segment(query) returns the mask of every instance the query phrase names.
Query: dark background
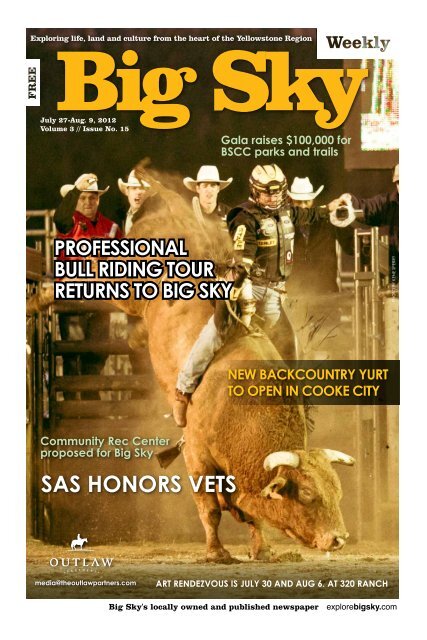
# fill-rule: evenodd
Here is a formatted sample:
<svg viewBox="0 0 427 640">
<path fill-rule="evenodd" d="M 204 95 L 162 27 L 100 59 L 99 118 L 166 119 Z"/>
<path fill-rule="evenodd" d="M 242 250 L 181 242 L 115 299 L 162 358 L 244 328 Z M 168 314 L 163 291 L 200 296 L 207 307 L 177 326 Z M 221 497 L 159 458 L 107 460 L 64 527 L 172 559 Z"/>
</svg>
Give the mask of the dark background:
<svg viewBox="0 0 427 640">
<path fill-rule="evenodd" d="M 316 204 L 325 204 L 346 190 L 365 197 L 391 189 L 391 168 L 397 160 L 397 154 L 390 154 L 390 161 L 384 169 L 345 171 L 344 150 L 340 145 L 338 157 L 267 157 L 259 159 L 249 158 L 221 157 L 221 135 L 284 137 L 288 135 L 344 134 L 343 129 L 321 130 L 314 122 L 315 113 L 294 111 L 237 113 L 230 111 L 214 112 L 213 107 L 213 89 L 217 84 L 212 73 L 212 65 L 217 56 L 225 50 L 236 49 L 290 52 L 290 82 L 294 77 L 293 70 L 297 68 L 343 68 L 343 60 L 316 60 L 316 29 L 243 29 L 237 30 L 211 29 L 190 30 L 152 29 L 59 29 L 55 30 L 29 29 L 27 33 L 27 57 L 41 59 L 41 107 L 27 108 L 27 209 L 54 209 L 60 200 L 59 189 L 62 184 L 74 182 L 81 173 L 93 172 L 98 175 L 100 188 L 110 184 L 110 191 L 101 198 L 101 211 L 112 218 L 125 210 L 127 203 L 117 188 L 117 177 L 125 178 L 137 161 L 146 156 L 151 158 L 153 168 L 159 171 L 167 186 L 173 186 L 190 200 L 192 195 L 182 184 L 182 178 L 189 175 L 194 179 L 201 164 L 217 164 L 222 178 L 234 177 L 233 183 L 221 196 L 228 205 L 235 205 L 248 197 L 248 176 L 255 165 L 275 162 L 284 170 L 290 186 L 295 176 L 309 177 L 315 189 L 324 184 L 324 190 L 316 200 Z M 127 49 L 135 50 L 139 57 L 137 68 L 142 69 L 142 75 L 152 68 L 189 66 L 197 70 L 198 78 L 192 85 L 185 83 L 183 93 L 174 102 L 186 104 L 192 113 L 189 123 L 182 128 L 166 130 L 144 128 L 139 121 L 140 111 L 125 112 L 116 110 L 71 112 L 57 111 L 56 104 L 64 98 L 64 63 L 56 58 L 57 52 L 67 50 L 105 51 L 116 58 L 116 68 L 124 68 L 120 55 Z M 228 34 L 312 36 L 313 42 L 270 42 L 196 43 L 192 42 L 150 43 L 126 42 L 30 43 L 31 36 L 62 35 L 119 35 L 203 35 Z M 334 231 L 327 222 L 321 222 L 311 232 L 309 257 L 301 245 L 302 239 L 297 237 L 295 260 L 315 262 L 313 286 L 333 290 L 335 285 Z M 40 131 L 40 118 L 45 117 L 75 116 L 85 117 L 112 116 L 117 118 L 117 127 L 129 125 L 130 133 L 50 133 Z M 321 80 L 313 80 L 311 86 L 318 98 L 329 104 L 329 99 Z M 244 100 L 241 93 L 227 89 L 227 94 L 238 100 Z M 319 279 L 319 259 L 328 273 Z M 252 71 L 252 67 L 240 65 L 243 70 Z M 261 76 L 268 82 L 269 73 Z M 117 85 L 120 93 L 121 80 Z"/>
<path fill-rule="evenodd" d="M 30 43 L 30 35 L 111 35 L 126 34 L 126 30 L 101 29 L 97 30 L 67 29 L 50 30 L 28 29 L 27 57 L 41 59 L 41 106 L 27 109 L 28 127 L 27 144 L 27 204 L 28 208 L 54 208 L 58 202 L 59 187 L 65 182 L 73 182 L 82 172 L 95 171 L 103 183 L 115 186 L 118 176 L 124 178 L 136 162 L 144 156 L 150 156 L 156 169 L 195 177 L 200 164 L 218 164 L 222 176 L 234 176 L 234 183 L 227 191 L 227 200 L 236 203 L 247 195 L 247 177 L 256 162 L 251 158 L 220 158 L 221 135 L 249 136 L 259 135 L 278 136 L 323 133 L 315 123 L 313 112 L 270 112 L 262 110 L 245 114 L 228 111 L 217 112 L 213 111 L 213 89 L 217 84 L 212 73 L 212 63 L 220 53 L 229 49 L 289 51 L 291 75 L 294 68 L 343 68 L 342 60 L 316 60 L 316 29 L 258 30 L 252 29 L 230 30 L 147 30 L 129 29 L 128 34 L 149 35 L 186 35 L 245 34 L 296 35 L 302 33 L 313 37 L 313 42 L 299 43 L 212 43 L 176 42 L 168 43 L 91 42 L 79 43 Z M 176 101 L 187 105 L 191 112 L 190 122 L 180 129 L 162 130 L 144 128 L 139 122 L 139 112 L 121 112 L 114 108 L 101 112 L 57 112 L 56 103 L 64 98 L 64 63 L 55 59 L 58 50 L 104 50 L 116 58 L 116 67 L 122 68 L 121 55 L 126 49 L 134 49 L 139 55 L 138 66 L 143 74 L 151 68 L 190 66 L 198 72 L 196 83 L 185 85 L 183 93 Z M 276 162 L 284 169 L 290 183 L 295 176 L 309 176 L 314 186 L 326 185 L 321 198 L 328 200 L 350 187 L 360 195 L 370 195 L 390 188 L 390 173 L 383 170 L 346 172 L 344 168 L 344 154 L 334 158 L 265 158 L 262 163 Z M 117 117 L 119 125 L 130 125 L 130 134 L 89 133 L 85 134 L 42 133 L 38 122 L 42 116 L 55 117 L 67 115 L 84 116 L 110 115 Z M 103 198 L 104 208 L 122 202 L 117 188 Z M 319 98 L 327 100 L 321 81 L 313 81 L 312 86 Z M 343 133 L 341 128 L 324 133 Z"/>
</svg>

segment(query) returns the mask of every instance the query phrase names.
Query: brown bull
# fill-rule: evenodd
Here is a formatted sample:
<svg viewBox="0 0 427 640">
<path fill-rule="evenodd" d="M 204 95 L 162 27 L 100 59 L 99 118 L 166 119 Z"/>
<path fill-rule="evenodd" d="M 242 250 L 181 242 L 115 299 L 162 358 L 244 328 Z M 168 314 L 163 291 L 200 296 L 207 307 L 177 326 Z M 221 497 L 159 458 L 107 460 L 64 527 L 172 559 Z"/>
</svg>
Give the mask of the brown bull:
<svg viewBox="0 0 427 640">
<path fill-rule="evenodd" d="M 188 422 L 185 434 L 186 443 L 183 451 L 188 473 L 196 479 L 200 476 L 213 475 L 234 476 L 237 489 L 233 494 L 193 493 L 207 538 L 207 559 L 213 561 L 226 561 L 230 559 L 229 554 L 221 544 L 218 533 L 222 510 L 230 510 L 234 516 L 249 525 L 251 538 L 251 556 L 255 559 L 266 559 L 270 552 L 262 537 L 261 525 L 264 521 L 306 545 L 327 551 L 341 548 L 348 537 L 339 506 L 342 493 L 338 476 L 331 466 L 332 461 L 353 465 L 352 457 L 330 450 L 314 450 L 307 452 L 305 424 L 296 406 L 254 406 L 236 405 L 228 396 L 227 370 L 237 361 L 248 360 L 279 359 L 279 355 L 268 339 L 245 337 L 232 342 L 222 350 L 206 372 L 202 382 L 194 394 L 188 413 Z M 183 362 L 194 338 L 208 316 L 200 317 L 190 303 L 177 303 L 175 310 L 160 302 L 154 305 L 147 317 L 150 350 L 157 375 L 172 402 L 178 365 Z M 170 326 L 167 335 L 179 336 L 177 341 L 165 342 L 163 332 L 158 329 Z"/>
<path fill-rule="evenodd" d="M 330 463 L 354 464 L 353 458 L 331 450 L 307 450 L 305 421 L 296 406 L 245 406 L 234 404 L 227 394 L 227 371 L 236 361 L 281 359 L 269 338 L 244 336 L 231 342 L 222 349 L 208 369 L 189 406 L 183 451 L 188 472 L 196 480 L 201 476 L 234 476 L 235 493 L 194 492 L 194 497 L 206 535 L 208 561 L 230 562 L 230 555 L 219 540 L 218 533 L 222 510 L 230 510 L 235 517 L 249 525 L 251 540 L 251 556 L 255 559 L 267 559 L 270 553 L 261 532 L 261 523 L 266 522 L 306 545 L 327 551 L 341 548 L 348 537 L 339 506 L 341 495 L 340 481 Z M 212 312 L 211 305 L 196 298 L 190 301 L 176 301 L 172 303 L 158 299 L 150 302 L 124 301 L 116 303 L 121 309 L 144 318 L 148 336 L 148 343 L 154 370 L 172 406 L 177 375 L 196 338 Z M 191 258 L 207 257 L 207 238 L 198 228 L 190 210 L 182 204 L 179 209 L 174 195 L 174 216 L 169 211 L 147 216 L 135 224 L 130 235 L 134 237 L 186 237 Z M 218 239 L 220 245 L 227 244 L 222 231 Z M 168 199 L 168 190 L 163 188 L 162 197 Z M 50 303 L 46 293 L 42 304 Z M 32 310 L 38 306 L 33 300 L 30 304 Z"/>
</svg>

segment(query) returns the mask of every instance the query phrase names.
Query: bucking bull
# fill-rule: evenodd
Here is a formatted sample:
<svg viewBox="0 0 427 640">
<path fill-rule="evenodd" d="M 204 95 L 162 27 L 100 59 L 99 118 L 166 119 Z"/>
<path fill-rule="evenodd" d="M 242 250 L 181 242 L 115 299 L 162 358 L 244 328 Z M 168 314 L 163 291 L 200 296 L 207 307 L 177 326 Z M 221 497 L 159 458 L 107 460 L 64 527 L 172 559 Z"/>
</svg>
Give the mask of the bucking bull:
<svg viewBox="0 0 427 640">
<path fill-rule="evenodd" d="M 348 538 L 339 505 L 342 495 L 340 480 L 331 464 L 336 463 L 352 465 L 355 459 L 345 454 L 329 449 L 307 449 L 307 436 L 304 418 L 297 406 L 278 405 L 237 405 L 228 396 L 226 372 L 237 361 L 280 360 L 279 353 L 267 336 L 255 337 L 244 335 L 230 341 L 217 354 L 196 391 L 189 407 L 183 452 L 188 473 L 196 480 L 201 476 L 234 476 L 235 493 L 195 491 L 194 497 L 206 535 L 208 561 L 229 563 L 233 559 L 221 543 L 218 533 L 222 510 L 227 510 L 241 522 L 247 523 L 250 533 L 251 558 L 258 560 L 268 560 L 271 550 L 264 540 L 261 525 L 265 522 L 309 547 L 325 551 L 339 550 Z M 118 301 L 113 302 L 128 314 L 140 316 L 147 332 L 149 349 L 155 373 L 172 406 L 177 375 L 200 331 L 212 313 L 212 305 L 197 298 L 189 301 Z M 191 211 L 176 194 L 159 184 L 160 195 L 169 203 L 167 210 L 145 215 L 132 229 L 129 237 L 162 238 L 185 238 L 192 259 L 209 258 L 213 239 L 201 230 Z M 36 310 L 53 302 L 52 290 L 48 290 L 30 300 L 29 312 Z M 224 247 L 226 232 L 218 230 L 218 246 Z"/>
</svg>

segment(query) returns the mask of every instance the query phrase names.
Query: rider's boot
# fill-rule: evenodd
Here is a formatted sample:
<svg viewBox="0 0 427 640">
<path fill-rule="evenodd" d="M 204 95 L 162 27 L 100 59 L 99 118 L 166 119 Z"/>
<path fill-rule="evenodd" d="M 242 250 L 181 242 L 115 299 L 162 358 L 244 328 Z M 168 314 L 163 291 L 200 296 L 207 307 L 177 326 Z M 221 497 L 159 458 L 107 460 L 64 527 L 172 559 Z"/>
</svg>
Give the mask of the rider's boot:
<svg viewBox="0 0 427 640">
<path fill-rule="evenodd" d="M 177 426 L 184 428 L 187 423 L 186 417 L 188 404 L 189 404 L 192 394 L 190 393 L 184 393 L 177 389 L 175 391 L 175 401 L 173 407 L 173 416 Z"/>
</svg>

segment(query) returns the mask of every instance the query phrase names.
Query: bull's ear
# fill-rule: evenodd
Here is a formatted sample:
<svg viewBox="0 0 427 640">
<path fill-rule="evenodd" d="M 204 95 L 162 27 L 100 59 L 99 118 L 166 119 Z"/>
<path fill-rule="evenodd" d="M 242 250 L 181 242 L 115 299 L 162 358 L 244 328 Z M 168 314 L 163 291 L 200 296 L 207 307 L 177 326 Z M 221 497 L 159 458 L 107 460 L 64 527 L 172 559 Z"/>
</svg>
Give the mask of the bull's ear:
<svg viewBox="0 0 427 640">
<path fill-rule="evenodd" d="M 279 499 L 279 500 L 283 499 L 282 493 L 287 483 L 287 479 L 281 476 L 276 476 L 261 492 L 261 496 L 266 498 L 275 499 Z"/>
<path fill-rule="evenodd" d="M 347 454 L 343 453 L 339 451 L 328 449 L 321 449 L 326 455 L 328 459 L 331 463 L 340 463 L 348 465 L 354 465 L 355 459 L 351 456 Z"/>
</svg>

